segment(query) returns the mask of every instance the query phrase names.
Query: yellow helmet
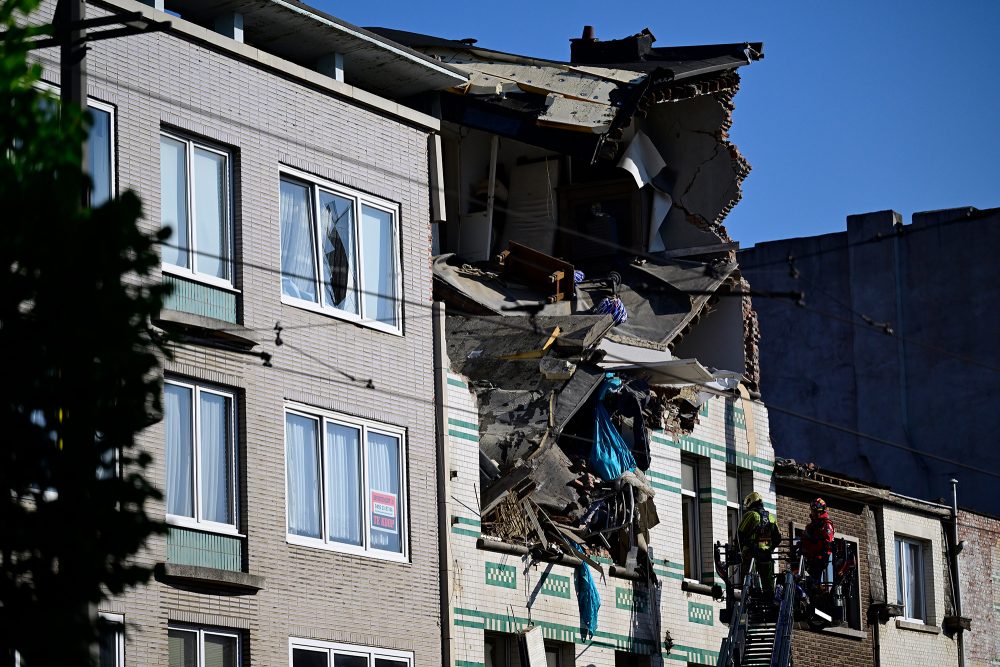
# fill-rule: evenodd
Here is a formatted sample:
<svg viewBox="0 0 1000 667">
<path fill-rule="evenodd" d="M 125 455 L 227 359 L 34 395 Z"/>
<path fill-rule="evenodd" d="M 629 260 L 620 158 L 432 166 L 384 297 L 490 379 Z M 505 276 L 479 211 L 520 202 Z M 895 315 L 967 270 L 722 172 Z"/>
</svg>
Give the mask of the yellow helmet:
<svg viewBox="0 0 1000 667">
<path fill-rule="evenodd" d="M 759 504 L 763 504 L 763 497 L 757 492 L 755 491 L 750 493 L 745 497 L 744 502 L 744 508 L 748 509 L 759 503 Z"/>
</svg>

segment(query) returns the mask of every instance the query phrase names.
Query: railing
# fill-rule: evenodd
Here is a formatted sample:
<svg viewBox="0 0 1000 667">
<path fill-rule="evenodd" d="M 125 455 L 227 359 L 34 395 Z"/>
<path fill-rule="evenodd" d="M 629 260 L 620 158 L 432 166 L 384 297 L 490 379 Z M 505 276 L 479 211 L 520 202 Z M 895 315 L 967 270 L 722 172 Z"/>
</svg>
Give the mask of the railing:
<svg viewBox="0 0 1000 667">
<path fill-rule="evenodd" d="M 747 608 L 748 600 L 752 597 L 751 590 L 755 586 L 759 589 L 759 578 L 756 571 L 756 561 L 752 559 L 741 590 L 739 603 L 730 619 L 730 627 L 728 637 L 724 639 L 720 650 L 719 659 L 717 663 L 718 667 L 741 667 L 747 632 Z"/>
<path fill-rule="evenodd" d="M 796 588 L 793 572 L 789 571 L 785 573 L 784 589 L 775 631 L 775 642 L 771 660 L 771 667 L 789 667 L 791 660 L 791 646 Z"/>
</svg>

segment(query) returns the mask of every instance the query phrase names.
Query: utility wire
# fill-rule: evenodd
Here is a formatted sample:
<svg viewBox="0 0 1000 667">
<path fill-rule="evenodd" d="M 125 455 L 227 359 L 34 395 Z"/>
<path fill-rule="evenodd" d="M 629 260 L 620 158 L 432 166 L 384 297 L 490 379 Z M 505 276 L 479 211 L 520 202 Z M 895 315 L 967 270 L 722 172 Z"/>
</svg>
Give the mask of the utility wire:
<svg viewBox="0 0 1000 667">
<path fill-rule="evenodd" d="M 769 410 L 771 410 L 830 429 L 845 433 L 882 445 L 905 451 L 915 456 L 927 458 L 971 471 L 1000 479 L 1000 473 L 916 448 L 884 438 L 811 416 L 761 399 L 744 398 Z M 371 380 L 361 381 L 350 374 L 325 362 L 321 362 L 324 367 L 334 370 L 348 379 L 339 379 L 296 369 L 272 364 L 273 370 L 297 376 L 336 384 L 349 385 L 380 393 L 391 398 L 438 407 L 438 401 L 375 386 Z M 735 393 L 730 394 L 716 387 L 677 376 L 658 369 L 657 372 L 687 384 L 697 386 L 714 394 L 735 400 L 743 397 Z M 566 438 L 585 443 L 593 443 L 592 439 L 567 433 L 560 433 L 559 438 Z M 306 355 L 310 360 L 317 361 L 313 355 Z"/>
</svg>

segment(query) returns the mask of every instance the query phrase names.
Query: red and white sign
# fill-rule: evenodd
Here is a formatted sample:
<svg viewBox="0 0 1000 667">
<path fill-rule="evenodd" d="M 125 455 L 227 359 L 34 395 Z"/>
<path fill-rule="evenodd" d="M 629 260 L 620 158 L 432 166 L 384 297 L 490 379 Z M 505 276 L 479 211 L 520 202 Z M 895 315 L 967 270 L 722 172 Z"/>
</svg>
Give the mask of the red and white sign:
<svg viewBox="0 0 1000 667">
<path fill-rule="evenodd" d="M 396 533 L 398 528 L 397 523 L 397 495 L 378 491 L 372 491 L 371 496 L 372 528 L 374 529 L 392 533 Z"/>
</svg>

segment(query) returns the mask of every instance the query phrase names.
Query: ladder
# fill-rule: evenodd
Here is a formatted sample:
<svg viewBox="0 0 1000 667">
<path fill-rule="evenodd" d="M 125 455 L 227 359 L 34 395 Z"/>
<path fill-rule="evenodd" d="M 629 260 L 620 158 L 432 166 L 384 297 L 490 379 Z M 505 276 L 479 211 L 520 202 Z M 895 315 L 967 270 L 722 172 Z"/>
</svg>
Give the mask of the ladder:
<svg viewBox="0 0 1000 667">
<path fill-rule="evenodd" d="M 756 570 L 756 565 L 753 561 L 745 578 L 738 605 L 731 612 L 729 619 L 730 630 L 720 649 L 718 667 L 791 667 L 791 642 L 794 616 L 795 582 L 791 572 L 786 572 L 778 578 L 782 583 L 782 599 L 779 607 L 775 609 L 772 599 L 765 599 Z"/>
</svg>

